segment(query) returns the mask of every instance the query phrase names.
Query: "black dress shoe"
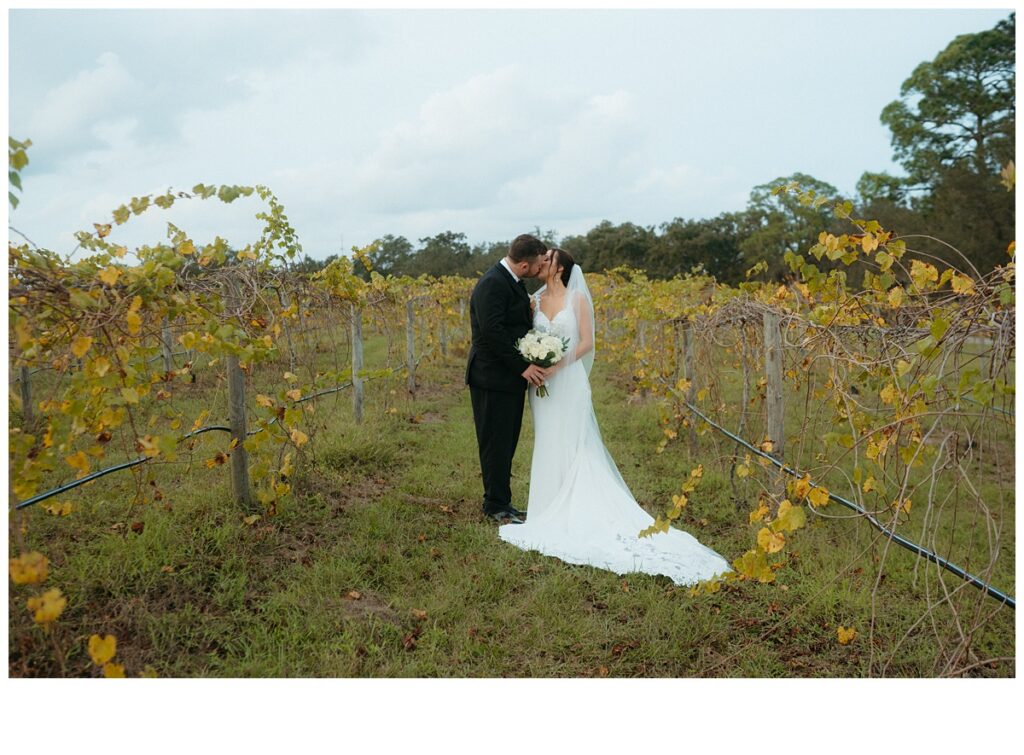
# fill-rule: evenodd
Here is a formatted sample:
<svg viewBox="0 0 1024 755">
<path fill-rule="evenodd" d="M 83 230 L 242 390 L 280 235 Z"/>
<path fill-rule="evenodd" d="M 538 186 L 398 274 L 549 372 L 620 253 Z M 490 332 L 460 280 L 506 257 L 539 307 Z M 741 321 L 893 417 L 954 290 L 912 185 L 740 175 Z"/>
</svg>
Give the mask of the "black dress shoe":
<svg viewBox="0 0 1024 755">
<path fill-rule="evenodd" d="M 522 519 L 526 519 L 527 513 L 519 510 L 510 505 L 509 504 L 508 510 L 510 511 L 518 517 Z"/>
<path fill-rule="evenodd" d="M 509 507 L 491 511 L 484 511 L 484 516 L 504 524 L 508 523 L 515 524 L 521 524 L 525 521 Z"/>
</svg>

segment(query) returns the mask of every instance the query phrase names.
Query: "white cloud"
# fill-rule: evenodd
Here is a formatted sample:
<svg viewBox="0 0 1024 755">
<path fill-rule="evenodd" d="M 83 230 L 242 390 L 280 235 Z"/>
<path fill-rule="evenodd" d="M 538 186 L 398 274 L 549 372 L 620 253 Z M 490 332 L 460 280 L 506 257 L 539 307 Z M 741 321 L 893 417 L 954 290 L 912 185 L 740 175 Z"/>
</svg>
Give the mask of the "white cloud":
<svg viewBox="0 0 1024 755">
<path fill-rule="evenodd" d="M 359 162 L 353 177 L 352 196 L 368 209 L 400 213 L 438 209 L 472 209 L 487 206 L 497 199 L 502 184 L 534 172 L 541 161 L 557 145 L 559 121 L 573 108 L 573 102 L 537 88 L 521 66 L 513 65 L 473 77 L 456 86 L 429 96 L 422 104 L 414 120 L 401 123 L 381 133 L 376 148 Z"/>
<path fill-rule="evenodd" d="M 620 90 L 611 93 L 590 96 L 580 111 L 557 126 L 557 144 L 531 174 L 506 183 L 500 193 L 500 200 L 545 217 L 573 217 L 581 214 L 592 215 L 613 207 L 622 199 L 625 188 L 634 182 L 636 173 L 642 167 L 641 144 L 642 128 L 635 114 L 636 100 L 628 91 Z"/>
<path fill-rule="evenodd" d="M 50 146 L 77 140 L 83 131 L 88 132 L 93 123 L 100 117 L 122 109 L 126 100 L 130 97 L 135 83 L 133 77 L 123 66 L 117 54 L 113 52 L 105 52 L 97 58 L 95 67 L 81 71 L 49 91 L 38 108 L 31 115 L 26 132 L 30 134 L 33 142 Z"/>
</svg>

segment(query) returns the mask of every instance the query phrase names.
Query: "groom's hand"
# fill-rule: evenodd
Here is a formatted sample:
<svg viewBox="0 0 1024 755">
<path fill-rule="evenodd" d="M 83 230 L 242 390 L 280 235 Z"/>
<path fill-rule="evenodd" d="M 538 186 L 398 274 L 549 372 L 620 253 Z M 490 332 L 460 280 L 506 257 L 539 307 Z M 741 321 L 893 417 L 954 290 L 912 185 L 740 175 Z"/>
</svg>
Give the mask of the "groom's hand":
<svg viewBox="0 0 1024 755">
<path fill-rule="evenodd" d="M 533 385 L 539 387 L 547 379 L 547 371 L 536 365 L 531 365 L 521 374 L 525 379 Z"/>
</svg>

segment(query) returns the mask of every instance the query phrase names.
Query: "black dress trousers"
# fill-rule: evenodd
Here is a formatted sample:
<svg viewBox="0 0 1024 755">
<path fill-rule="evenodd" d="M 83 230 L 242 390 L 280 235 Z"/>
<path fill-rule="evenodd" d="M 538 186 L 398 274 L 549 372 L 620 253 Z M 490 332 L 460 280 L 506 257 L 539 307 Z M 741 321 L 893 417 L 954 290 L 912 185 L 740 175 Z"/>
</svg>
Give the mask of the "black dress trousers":
<svg viewBox="0 0 1024 755">
<path fill-rule="evenodd" d="M 489 513 L 512 505 L 510 481 L 512 462 L 522 426 L 527 382 L 522 376 L 528 365 L 515 348 L 516 341 L 528 332 L 532 325 L 532 314 L 526 289 L 499 263 L 486 272 L 478 282 L 470 298 L 470 315 L 472 342 L 466 370 L 466 382 L 469 386 L 484 490 L 483 511 Z"/>
<path fill-rule="evenodd" d="M 524 411 L 525 392 L 513 393 L 489 390 L 470 385 L 470 389 L 484 489 L 483 510 L 488 513 L 510 506 L 512 502 L 510 481 L 512 462 L 519 439 Z"/>
</svg>

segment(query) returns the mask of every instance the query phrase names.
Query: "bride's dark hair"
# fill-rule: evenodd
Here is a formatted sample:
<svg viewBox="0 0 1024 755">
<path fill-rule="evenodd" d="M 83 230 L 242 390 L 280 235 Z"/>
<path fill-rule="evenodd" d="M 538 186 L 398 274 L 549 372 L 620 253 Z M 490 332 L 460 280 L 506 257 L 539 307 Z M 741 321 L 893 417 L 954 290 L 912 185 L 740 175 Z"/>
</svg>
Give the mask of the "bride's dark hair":
<svg viewBox="0 0 1024 755">
<path fill-rule="evenodd" d="M 562 266 L 563 269 L 560 277 L 563 285 L 567 285 L 570 278 L 573 267 L 576 263 L 570 253 L 560 248 L 551 248 L 552 254 L 556 255 L 556 264 Z"/>
</svg>

